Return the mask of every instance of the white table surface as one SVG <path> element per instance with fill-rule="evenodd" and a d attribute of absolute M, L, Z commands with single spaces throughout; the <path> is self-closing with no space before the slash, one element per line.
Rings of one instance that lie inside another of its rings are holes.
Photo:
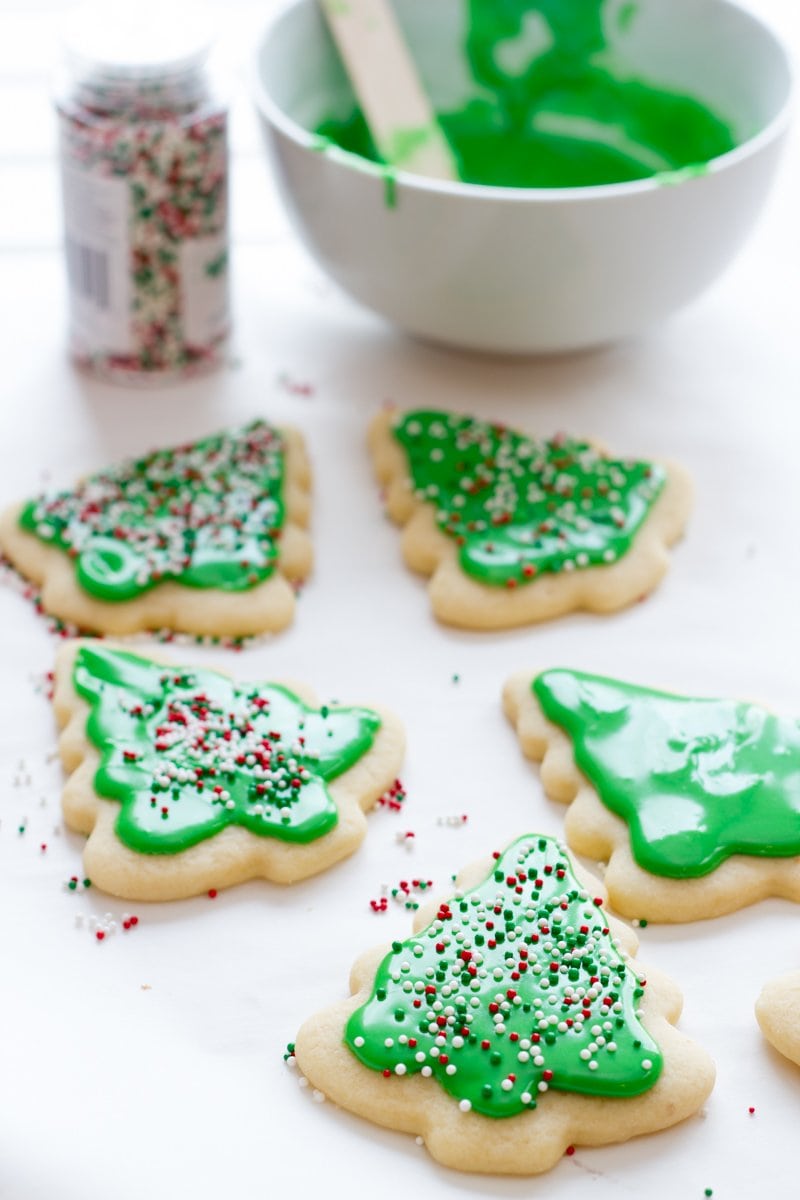
<path fill-rule="evenodd" d="M 64 885 L 80 868 L 81 839 L 62 828 L 55 725 L 41 686 L 56 644 L 46 624 L 12 587 L 0 587 L 0 1198 L 11 1200 L 340 1196 L 686 1198 L 790 1194 L 772 1186 L 792 1153 L 800 1107 L 800 1073 L 764 1044 L 752 1007 L 764 980 L 800 965 L 800 916 L 794 905 L 774 900 L 715 922 L 642 930 L 642 957 L 678 979 L 686 996 L 681 1028 L 706 1046 L 718 1064 L 718 1083 L 702 1115 L 671 1131 L 610 1149 L 577 1152 L 546 1177 L 523 1181 L 460 1175 L 438 1168 L 413 1139 L 380 1130 L 312 1099 L 282 1062 L 282 1052 L 305 1016 L 346 993 L 350 963 L 365 947 L 408 935 L 411 917 L 395 904 L 375 916 L 368 901 L 403 878 L 422 875 L 446 889 L 452 871 L 526 830 L 560 833 L 564 810 L 544 798 L 536 768 L 525 762 L 498 705 L 503 680 L 518 667 L 575 666 L 690 693 L 758 698 L 788 712 L 800 712 L 798 525 L 798 224 L 800 169 L 795 134 L 764 220 L 734 267 L 701 301 L 645 340 L 578 357 L 536 362 L 472 359 L 414 344 L 351 304 L 326 283 L 293 238 L 263 162 L 244 84 L 235 96 L 233 191 L 235 362 L 227 371 L 185 386 L 142 392 L 100 386 L 73 372 L 64 358 L 65 311 L 51 114 L 47 90 L 55 0 L 0 0 L 0 505 L 120 457 L 260 415 L 302 428 L 314 461 L 316 566 L 290 631 L 243 653 L 191 651 L 247 677 L 298 677 L 347 702 L 382 701 L 403 716 L 408 735 L 405 812 L 375 811 L 362 850 L 328 874 L 289 889 L 254 882 L 207 900 L 137 906 Z M 363 439 L 368 416 L 387 398 L 490 415 L 549 434 L 558 429 L 597 434 L 618 451 L 676 457 L 696 479 L 696 511 L 665 582 L 648 602 L 610 618 L 579 616 L 508 634 L 480 636 L 440 628 L 430 616 L 425 585 L 401 566 L 398 532 L 383 518 Z M 235 70 L 245 63 L 264 9 L 227 0 L 225 52 Z M 85 925 L 91 915 L 136 911 L 138 927 L 97 943 Z M 800 15 L 791 0 L 752 0 L 800 48 Z M 436 821 L 456 812 L 470 819 L 458 829 Z M 407 828 L 416 834 L 411 853 L 395 840 Z"/>

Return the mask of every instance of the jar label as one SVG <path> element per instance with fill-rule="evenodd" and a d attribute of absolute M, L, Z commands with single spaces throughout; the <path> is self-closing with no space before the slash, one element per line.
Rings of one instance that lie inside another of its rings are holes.
<path fill-rule="evenodd" d="M 134 349 L 131 325 L 131 284 L 129 262 L 130 189 L 127 180 L 93 174 L 63 164 L 62 185 L 67 273 L 71 302 L 73 342 L 82 353 L 89 355 L 101 353 L 130 354 Z"/>
<path fill-rule="evenodd" d="M 212 344 L 227 334 L 229 318 L 228 299 L 228 243 L 225 231 L 218 234 L 186 240 L 180 244 L 179 255 L 183 336 L 188 346 L 203 347 Z"/>

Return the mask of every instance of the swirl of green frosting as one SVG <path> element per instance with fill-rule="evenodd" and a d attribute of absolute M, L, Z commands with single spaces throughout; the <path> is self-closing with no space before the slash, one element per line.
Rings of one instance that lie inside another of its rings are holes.
<path fill-rule="evenodd" d="M 431 1076 L 460 1106 L 497 1119 L 531 1110 L 550 1088 L 595 1096 L 636 1096 L 652 1087 L 662 1071 L 663 1056 L 637 1014 L 645 985 L 617 949 L 598 901 L 589 897 L 575 877 L 563 848 L 553 839 L 530 834 L 509 845 L 483 883 L 441 905 L 432 923 L 406 942 L 396 942 L 378 968 L 369 1000 L 349 1016 L 344 1042 L 365 1066 L 388 1075 Z"/>
<path fill-rule="evenodd" d="M 457 161 L 459 178 L 466 183 L 514 188 L 577 188 L 608 185 L 661 176 L 665 182 L 707 171 L 709 162 L 735 148 L 738 139 L 732 124 L 701 99 L 642 76 L 637 67 L 635 49 L 627 62 L 626 45 L 629 32 L 635 30 L 639 6 L 635 1 L 610 5 L 604 0 L 463 0 L 465 35 L 462 46 L 449 47 L 451 86 L 437 116 Z M 346 115 L 337 113 L 317 126 L 322 138 L 364 158 L 381 161 L 362 114 L 357 108 Z M 406 153 L 426 129 L 405 131 Z M 402 147 L 389 160 L 394 167 L 404 167 Z"/>
<path fill-rule="evenodd" d="M 800 721 L 780 717 L 757 705 L 725 700 L 686 698 L 576 671 L 557 669 L 538 674 L 531 686 L 546 716 L 569 735 L 576 763 L 592 784 L 604 805 L 627 822 L 634 861 L 655 875 L 679 878 L 705 876 L 733 854 L 786 858 L 800 854 Z"/>
<path fill-rule="evenodd" d="M 85 733 L 101 755 L 94 782 L 96 793 L 121 804 L 115 830 L 122 843 L 143 854 L 175 854 L 233 825 L 241 826 L 259 836 L 306 844 L 333 829 L 339 813 L 326 785 L 345 771 L 370 749 L 381 723 L 377 713 L 362 708 L 309 708 L 287 688 L 272 684 L 239 685 L 213 670 L 169 666 L 99 645 L 79 648 L 72 673 L 75 690 L 90 706 Z"/>
<path fill-rule="evenodd" d="M 435 506 L 438 527 L 457 542 L 459 561 L 464 571 L 485 584 L 509 587 L 525 584 L 542 574 L 611 564 L 624 555 L 666 481 L 664 468 L 648 462 L 608 459 L 587 443 L 568 438 L 538 439 L 515 432 L 502 425 L 437 411 L 421 410 L 405 413 L 392 428 L 406 455 L 412 483 L 418 499 Z"/>
<path fill-rule="evenodd" d="M 234 591 L 249 589 L 272 574 L 277 560 L 276 541 L 284 521 L 284 452 L 280 433 L 258 420 L 241 429 L 231 430 L 175 448 L 157 450 L 139 459 L 127 461 L 85 478 L 75 489 L 44 495 L 27 502 L 20 515 L 20 526 L 43 541 L 62 550 L 75 560 L 77 581 L 84 590 L 103 601 L 129 601 L 164 580 L 175 580 L 186 586 Z"/>

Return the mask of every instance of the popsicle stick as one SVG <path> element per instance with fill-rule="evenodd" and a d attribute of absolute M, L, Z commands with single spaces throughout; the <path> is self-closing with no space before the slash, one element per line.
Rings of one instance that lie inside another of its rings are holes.
<path fill-rule="evenodd" d="M 320 0 L 322 9 L 379 152 L 387 163 L 407 171 L 435 178 L 453 180 L 459 178 L 455 160 L 419 78 L 389 0 Z"/>

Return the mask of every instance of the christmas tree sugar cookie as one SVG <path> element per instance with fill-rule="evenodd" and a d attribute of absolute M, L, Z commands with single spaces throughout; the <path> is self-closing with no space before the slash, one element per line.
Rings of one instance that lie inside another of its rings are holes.
<path fill-rule="evenodd" d="M 772 895 L 800 901 L 800 721 L 778 716 L 757 705 L 737 701 L 687 698 L 572 670 L 555 669 L 536 674 L 521 673 L 507 682 L 503 705 L 517 730 L 525 755 L 542 762 L 542 782 L 549 797 L 568 804 L 566 838 L 574 852 L 608 863 L 605 880 L 612 906 L 626 916 L 676 923 L 721 915 Z"/>
<path fill-rule="evenodd" d="M 676 985 L 632 960 L 638 944 L 632 931 L 604 914 L 600 884 L 574 864 L 564 848 L 552 839 L 530 833 L 458 876 L 455 894 L 416 913 L 413 936 L 363 956 L 350 975 L 352 996 L 306 1021 L 297 1036 L 294 1052 L 298 1065 L 313 1085 L 337 1104 L 377 1124 L 421 1137 L 433 1157 L 447 1166 L 473 1172 L 533 1174 L 552 1168 L 570 1146 L 599 1146 L 667 1128 L 697 1111 L 713 1087 L 714 1067 L 704 1052 L 673 1028 L 682 1005 Z"/>
<path fill-rule="evenodd" d="M 434 614 L 448 624 L 475 629 L 500 629 L 543 620 L 581 609 L 602 612 L 617 610 L 650 593 L 668 568 L 667 548 L 681 536 L 690 509 L 691 487 L 685 471 L 674 464 L 616 459 L 586 440 L 560 435 L 547 440 L 465 416 L 430 410 L 404 412 L 386 408 L 375 417 L 369 433 L 378 478 L 386 487 L 386 506 L 391 519 L 403 526 L 402 551 L 409 567 L 430 578 L 429 590 Z"/>
<path fill-rule="evenodd" d="M 767 982 L 763 988 L 756 1003 L 756 1017 L 765 1037 L 785 1057 L 800 1065 L 800 971 L 795 971 Z"/>
<path fill-rule="evenodd" d="M 405 741 L 399 722 L 389 713 L 368 708 L 317 705 L 307 689 L 273 683 L 235 683 L 229 676 L 200 666 L 180 666 L 143 657 L 105 642 L 76 642 L 64 644 L 57 659 L 54 703 L 61 727 L 60 752 L 68 777 L 62 798 L 66 825 L 88 837 L 84 852 L 84 872 L 103 890 L 125 899 L 162 900 L 181 898 L 259 877 L 287 884 L 315 874 L 356 850 L 366 831 L 365 815 L 397 776 Z"/>
<path fill-rule="evenodd" d="M 301 434 L 257 422 L 110 467 L 80 481 L 73 489 L 41 495 L 0 515 L 0 548 L 24 576 L 40 585 L 44 611 L 88 631 L 117 635 L 162 628 L 194 634 L 238 637 L 281 629 L 291 621 L 295 607 L 292 584 L 305 578 L 311 567 L 311 543 L 308 535 L 310 471 Z"/>

